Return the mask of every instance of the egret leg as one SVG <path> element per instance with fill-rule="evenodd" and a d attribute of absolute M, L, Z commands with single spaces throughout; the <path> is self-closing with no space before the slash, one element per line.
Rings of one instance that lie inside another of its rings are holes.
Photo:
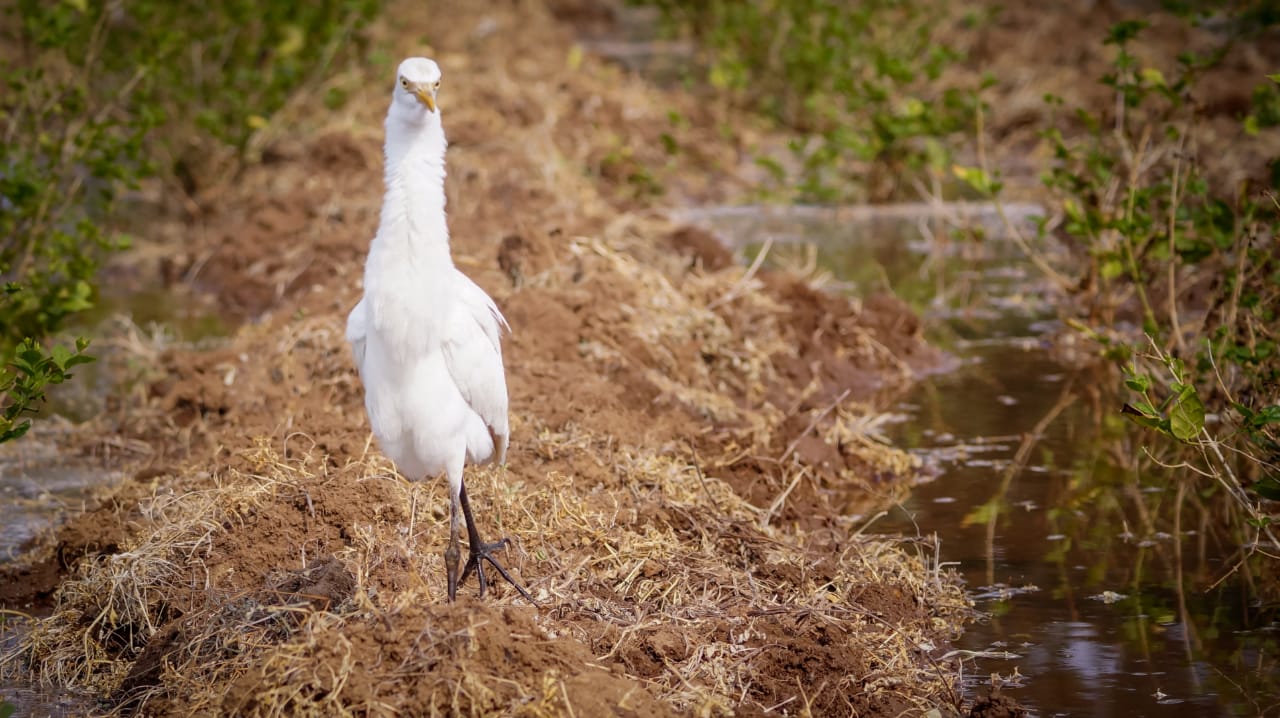
<path fill-rule="evenodd" d="M 457 588 L 460 582 L 458 570 L 460 557 L 460 546 L 459 539 L 461 524 L 460 504 L 463 505 L 458 494 L 451 491 L 450 540 L 444 554 L 447 576 L 447 593 L 449 602 L 453 602 L 456 598 Z M 470 528 L 470 520 L 467 524 Z"/>
<path fill-rule="evenodd" d="M 483 597 L 488 584 L 483 568 L 483 562 L 486 561 L 529 602 L 536 605 L 530 594 L 514 579 L 494 556 L 493 552 L 503 548 L 509 543 L 509 539 L 505 537 L 493 543 L 484 543 L 481 539 L 473 516 L 464 482 L 460 491 L 460 502 L 466 522 L 470 552 L 461 577 L 463 582 L 474 569 L 477 576 L 480 588 L 480 596 Z"/>

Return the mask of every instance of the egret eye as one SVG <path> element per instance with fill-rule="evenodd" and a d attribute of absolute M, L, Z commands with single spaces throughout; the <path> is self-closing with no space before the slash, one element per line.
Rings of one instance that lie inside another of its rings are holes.
<path fill-rule="evenodd" d="M 400 83 L 403 87 L 407 89 L 409 85 L 409 84 L 406 78 L 402 77 L 400 79 Z"/>
<path fill-rule="evenodd" d="M 440 87 L 441 83 L 438 79 L 434 84 L 434 89 L 438 91 Z"/>

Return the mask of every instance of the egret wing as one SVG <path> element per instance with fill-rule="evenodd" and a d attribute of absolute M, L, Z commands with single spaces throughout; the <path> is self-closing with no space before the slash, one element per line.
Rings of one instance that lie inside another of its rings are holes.
<path fill-rule="evenodd" d="M 492 299 L 466 277 L 460 274 L 458 301 L 445 326 L 442 347 L 448 369 L 463 398 L 487 426 L 494 442 L 494 459 L 504 464 L 509 435 L 508 412 L 508 397 L 501 351 L 500 334 L 507 324 Z"/>
<path fill-rule="evenodd" d="M 346 333 L 346 338 L 351 346 L 357 368 L 363 378 L 364 372 L 364 364 L 367 340 L 368 322 L 365 300 L 363 296 L 350 313 L 347 320 Z"/>

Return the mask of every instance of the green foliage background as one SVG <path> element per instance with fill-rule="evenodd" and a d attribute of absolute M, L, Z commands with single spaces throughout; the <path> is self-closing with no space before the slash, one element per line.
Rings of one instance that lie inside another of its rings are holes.
<path fill-rule="evenodd" d="M 379 11 L 379 0 L 325 0 L 307 3 L 230 1 L 211 4 L 160 0 L 21 0 L 0 3 L 0 75 L 5 78 L 0 104 L 0 336 L 0 443 L 23 435 L 46 387 L 71 377 L 69 369 L 88 360 L 83 339 L 66 346 L 47 345 L 73 315 L 94 305 L 97 269 L 107 254 L 129 245 L 114 229 L 120 196 L 157 172 L 190 184 L 192 159 L 220 151 L 242 159 L 251 138 L 300 86 L 323 74 L 340 53 L 361 49 L 361 29 Z"/>
<path fill-rule="evenodd" d="M 911 180 L 942 176 L 950 163 L 951 146 L 963 143 L 973 124 L 978 88 L 943 87 L 938 81 L 947 68 L 963 58 L 943 41 L 941 31 L 953 21 L 944 0 L 866 0 L 858 3 L 827 0 L 702 0 L 631 0 L 636 4 L 657 6 L 672 32 L 692 35 L 703 50 L 708 84 L 726 93 L 740 106 L 758 112 L 799 134 L 789 147 L 795 168 L 763 155 L 756 160 L 772 175 L 775 191 L 794 201 L 882 200 L 900 193 Z"/>
<path fill-rule="evenodd" d="M 1271 520 L 1255 511 L 1258 497 L 1280 498 L 1280 316 L 1280 158 L 1271 158 L 1269 176 L 1251 177 L 1237 186 L 1222 186 L 1222 152 L 1209 145 L 1204 108 L 1194 100 L 1203 78 L 1232 52 L 1280 22 L 1273 0 L 1211 3 L 1165 1 L 1166 18 L 1192 25 L 1210 21 L 1220 45 L 1202 56 L 1184 50 L 1171 68 L 1145 65 L 1133 49 L 1148 29 L 1145 20 L 1119 21 L 1100 42 L 1112 59 L 1112 69 L 1098 80 L 1116 100 L 1105 107 L 1067 107 L 1061 98 L 1047 96 L 1040 131 L 1053 156 L 1042 174 L 1049 208 L 1039 240 L 1021 243 L 1067 295 L 1061 303 L 1065 318 L 1099 344 L 1125 377 L 1130 400 L 1121 407 L 1137 423 L 1187 447 L 1210 473 L 1222 473 L 1235 488 L 1251 524 L 1261 528 Z M 998 7 L 965 11 L 941 0 L 705 0 L 631 0 L 658 8 L 671 31 L 697 40 L 704 86 L 795 134 L 788 163 L 775 156 L 756 159 L 770 172 L 774 194 L 791 201 L 844 202 L 894 198 L 905 184 L 939 195 L 939 174 L 951 173 L 978 195 L 998 200 L 1004 187 L 998 170 L 985 165 L 982 89 L 992 84 L 967 89 L 947 80 L 947 69 L 965 59 L 945 44 L 955 30 L 979 25 L 1000 13 Z M 1280 124 L 1280 84 L 1259 76 L 1248 115 L 1240 118 L 1231 141 L 1238 148 Z M 1042 254 L 1051 239 L 1068 246 L 1071 265 L 1056 271 Z M 977 136 L 979 167 L 952 166 Z M 1211 435 L 1206 428 L 1207 416 L 1223 420 Z"/>

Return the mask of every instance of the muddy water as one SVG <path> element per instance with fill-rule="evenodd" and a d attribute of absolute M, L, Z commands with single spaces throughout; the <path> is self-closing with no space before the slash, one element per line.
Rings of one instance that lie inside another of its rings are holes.
<path fill-rule="evenodd" d="M 59 455 L 46 421 L 32 436 L 0 446 L 0 563 L 13 560 L 34 537 L 56 525 L 66 517 L 84 510 L 94 491 L 119 480 L 118 474 L 105 471 L 99 466 Z M 14 716 L 48 717 L 57 718 L 88 715 L 97 706 L 89 697 L 73 691 L 43 688 L 26 681 L 0 679 L 0 715 L 5 705 L 12 706 Z M 0 615 L 0 653 L 5 653 L 21 639 L 25 629 L 24 624 L 4 625 L 10 616 Z"/>
<path fill-rule="evenodd" d="M 744 245 L 752 257 L 768 239 L 773 262 L 826 269 L 857 293 L 888 285 L 923 312 L 932 338 L 961 359 L 959 369 L 925 379 L 895 406 L 900 419 L 887 433 L 890 440 L 921 455 L 931 476 L 871 527 L 880 533 L 941 537 L 941 557 L 963 576 L 986 620 L 970 627 L 957 647 L 966 657 L 968 696 L 980 695 L 998 672 L 1009 693 L 1039 716 L 1190 716 L 1257 715 L 1280 709 L 1280 625 L 1242 590 L 1239 575 L 1219 581 L 1235 562 L 1235 552 L 1195 510 L 1184 511 L 1175 524 L 1176 495 L 1167 476 L 1140 472 L 1130 462 L 1144 438 L 1117 415 L 1116 383 L 1065 351 L 1035 273 L 1010 243 L 946 241 L 946 227 L 906 212 L 876 213 L 863 209 L 837 215 L 808 209 L 786 216 L 716 210 L 685 215 Z M 971 206 L 972 219 L 995 224 Z M 802 249 L 796 242 L 815 242 L 816 250 Z"/>

